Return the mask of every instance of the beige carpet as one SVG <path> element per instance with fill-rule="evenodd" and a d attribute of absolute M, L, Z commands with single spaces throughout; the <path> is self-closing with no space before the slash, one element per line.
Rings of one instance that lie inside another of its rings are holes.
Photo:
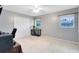
<path fill-rule="evenodd" d="M 73 42 L 59 39 L 53 37 L 45 36 L 38 37 L 32 36 L 23 38 L 18 39 L 14 39 L 20 44 L 21 44 L 23 52 L 25 53 L 29 53 L 27 52 L 32 53 L 63 53 L 68 52 L 66 53 L 70 52 L 68 53 L 73 52 L 79 52 L 79 44 L 77 42 Z"/>

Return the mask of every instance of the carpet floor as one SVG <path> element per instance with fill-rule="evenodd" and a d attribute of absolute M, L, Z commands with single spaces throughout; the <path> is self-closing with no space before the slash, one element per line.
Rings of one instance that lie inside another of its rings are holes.
<path fill-rule="evenodd" d="M 68 41 L 56 38 L 47 36 L 35 37 L 37 36 L 30 36 L 28 37 L 21 38 L 19 39 L 15 39 L 15 41 L 16 41 L 20 44 L 21 44 L 23 52 L 26 53 L 78 53 L 79 51 L 79 43 L 77 42 Z"/>

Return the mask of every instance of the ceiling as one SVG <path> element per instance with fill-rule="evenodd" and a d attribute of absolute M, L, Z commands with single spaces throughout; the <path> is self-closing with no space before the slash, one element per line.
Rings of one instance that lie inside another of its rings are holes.
<path fill-rule="evenodd" d="M 35 6 L 33 5 L 3 5 L 3 8 L 10 11 L 19 13 L 31 16 L 36 16 L 43 15 L 47 14 L 61 11 L 69 9 L 78 7 L 78 5 L 39 5 L 38 8 L 41 8 L 40 12 L 36 13 L 33 12 L 33 9 L 35 9 Z"/>

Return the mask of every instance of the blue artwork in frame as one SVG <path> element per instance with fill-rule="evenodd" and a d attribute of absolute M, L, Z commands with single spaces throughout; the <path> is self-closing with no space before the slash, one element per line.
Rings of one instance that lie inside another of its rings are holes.
<path fill-rule="evenodd" d="M 69 15 L 66 15 L 60 16 L 60 24 L 61 28 L 74 28 L 74 23 L 75 15 L 73 14 Z"/>
<path fill-rule="evenodd" d="M 40 29 L 41 27 L 41 20 L 39 19 L 35 19 L 35 24 L 36 28 Z"/>

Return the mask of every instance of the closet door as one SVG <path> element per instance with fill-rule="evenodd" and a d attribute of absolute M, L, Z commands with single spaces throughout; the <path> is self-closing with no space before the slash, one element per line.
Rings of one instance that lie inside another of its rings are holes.
<path fill-rule="evenodd" d="M 16 37 L 17 38 L 25 37 L 30 36 L 30 27 L 34 25 L 32 25 L 33 23 L 33 19 L 29 17 L 16 16 L 15 15 L 14 23 L 14 27 L 17 28 Z"/>

